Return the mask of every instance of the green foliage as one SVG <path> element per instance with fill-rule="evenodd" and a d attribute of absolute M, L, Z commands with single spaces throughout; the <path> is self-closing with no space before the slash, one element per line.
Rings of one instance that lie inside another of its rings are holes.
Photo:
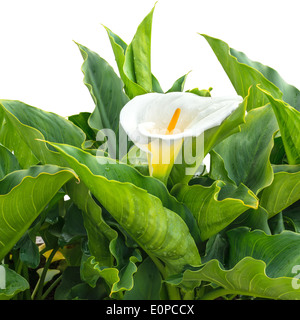
<path fill-rule="evenodd" d="M 238 95 L 242 95 L 243 101 L 222 123 L 204 132 L 204 156 L 210 154 L 210 167 L 190 176 L 184 175 L 187 164 L 174 164 L 167 185 L 149 175 L 146 154 L 135 146 L 116 159 L 103 152 L 99 138 L 106 128 L 116 133 L 118 142 L 120 112 L 127 102 L 137 96 L 153 92 L 164 93 L 158 81 L 151 71 L 151 34 L 154 7 L 138 27 L 129 45 L 105 26 L 114 53 L 119 74 L 100 56 L 83 45 L 77 44 L 83 59 L 83 81 L 91 95 L 96 107 L 90 112 L 86 111 L 64 118 L 18 101 L 0 99 L 0 300 L 15 299 L 47 299 L 50 293 L 58 300 L 85 299 L 94 300 L 111 299 L 138 300 L 181 299 L 268 299 L 300 299 L 300 291 L 295 270 L 300 264 L 299 249 L 300 243 L 300 96 L 298 89 L 286 83 L 274 69 L 253 61 L 221 40 L 203 35 L 223 67 Z M 181 77 L 165 93 L 184 91 L 187 73 Z M 212 89 L 208 83 L 206 89 L 190 88 L 187 92 L 209 99 Z"/>

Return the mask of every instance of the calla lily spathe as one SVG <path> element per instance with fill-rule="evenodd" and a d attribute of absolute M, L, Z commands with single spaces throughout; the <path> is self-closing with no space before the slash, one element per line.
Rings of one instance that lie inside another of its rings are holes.
<path fill-rule="evenodd" d="M 239 105 L 243 100 L 240 96 L 226 97 L 202 97 L 192 93 L 186 92 L 173 92 L 164 94 L 158 93 L 150 93 L 138 96 L 129 101 L 122 109 L 120 115 L 120 124 L 134 144 L 149 155 L 148 160 L 150 174 L 166 182 L 175 159 L 182 146 L 184 139 L 191 137 L 199 137 L 207 130 L 221 124 Z M 174 130 L 170 133 L 167 129 L 174 114 L 180 110 L 180 114 L 176 123 Z"/>

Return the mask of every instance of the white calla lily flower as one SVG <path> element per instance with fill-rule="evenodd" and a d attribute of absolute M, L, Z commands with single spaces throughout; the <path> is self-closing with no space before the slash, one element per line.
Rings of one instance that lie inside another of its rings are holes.
<path fill-rule="evenodd" d="M 149 170 L 151 175 L 158 178 L 166 183 L 175 160 L 186 138 L 197 137 L 203 136 L 204 132 L 209 129 L 220 125 L 239 105 L 243 100 L 241 96 L 225 97 L 202 97 L 192 93 L 186 92 L 174 92 L 165 94 L 159 93 L 150 93 L 138 96 L 129 101 L 122 109 L 120 115 L 120 123 L 123 128 L 129 137 L 137 147 L 148 153 Z"/>

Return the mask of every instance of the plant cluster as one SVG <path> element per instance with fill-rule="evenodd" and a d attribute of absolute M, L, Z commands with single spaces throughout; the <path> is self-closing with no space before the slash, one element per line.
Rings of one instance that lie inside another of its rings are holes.
<path fill-rule="evenodd" d="M 183 89 L 187 74 L 176 80 L 171 88 L 164 92 L 157 79 L 151 72 L 150 44 L 153 9 L 141 22 L 129 46 L 107 27 L 107 33 L 116 59 L 119 76 L 103 58 L 83 45 L 77 44 L 84 61 L 82 67 L 84 81 L 95 103 L 94 112 L 84 112 L 64 118 L 18 101 L 0 100 L 0 260 L 0 299 L 144 299 L 211 299 L 300 299 L 300 291 L 297 277 L 300 267 L 300 93 L 298 89 L 286 83 L 274 69 L 250 60 L 246 55 L 229 47 L 224 41 L 203 34 L 224 69 L 242 102 L 222 123 L 206 130 L 204 136 L 204 156 L 210 154 L 210 167 L 188 178 L 183 174 L 186 164 L 173 164 L 166 182 L 150 175 L 147 161 L 139 161 L 131 151 L 137 147 L 129 144 L 126 157 L 114 159 L 99 154 L 101 130 L 110 129 L 117 134 L 120 123 L 120 113 L 124 106 L 135 97 L 155 92 L 159 93 L 184 92 L 211 99 L 211 89 Z"/>

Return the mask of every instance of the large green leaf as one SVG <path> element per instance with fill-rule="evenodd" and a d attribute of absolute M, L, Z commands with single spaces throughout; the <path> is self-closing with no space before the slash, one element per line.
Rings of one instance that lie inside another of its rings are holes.
<path fill-rule="evenodd" d="M 150 256 L 158 258 L 165 263 L 167 272 L 172 274 L 177 272 L 182 269 L 184 265 L 189 264 L 196 265 L 200 263 L 200 257 L 194 241 L 185 222 L 181 219 L 179 215 L 163 206 L 162 201 L 145 190 L 129 182 L 122 182 L 114 180 L 108 180 L 109 176 L 115 176 L 114 171 L 118 170 L 119 180 L 123 180 L 128 171 L 123 173 L 119 169 L 127 166 L 114 163 L 109 164 L 105 158 L 95 157 L 79 149 L 64 145 L 52 144 L 65 158 L 97 199 L 127 232 Z M 101 160 L 106 163 L 101 169 L 108 174 L 102 175 L 92 172 L 101 166 Z M 136 170 L 132 168 L 136 173 L 142 177 Z"/>
<path fill-rule="evenodd" d="M 274 179 L 271 185 L 264 189 L 259 195 L 260 201 L 260 205 L 268 211 L 269 217 L 272 217 L 291 205 L 292 204 L 300 199 L 300 166 L 293 166 L 285 165 L 280 167 L 282 171 L 276 172 L 274 175 Z M 289 172 L 289 170 L 292 170 L 291 167 L 295 167 L 299 170 L 295 172 Z"/>
<path fill-rule="evenodd" d="M 266 274 L 270 277 L 274 278 L 279 277 L 293 277 L 293 267 L 300 264 L 300 256 L 299 252 L 300 238 L 300 234 L 290 231 L 283 231 L 282 233 L 274 235 L 266 235 L 262 230 L 256 230 L 249 232 L 249 229 L 241 227 L 231 230 L 227 233 L 230 247 L 228 264 L 230 269 L 239 261 L 245 257 L 250 256 L 255 259 L 262 260 L 266 263 Z"/>
<path fill-rule="evenodd" d="M 161 282 L 161 276 L 157 268 L 151 259 L 147 258 L 138 268 L 137 272 L 134 277 L 134 285 L 132 290 L 126 292 L 124 296 L 124 300 L 160 300 L 160 292 L 162 283 Z"/>
<path fill-rule="evenodd" d="M 283 94 L 282 99 L 289 104 L 295 108 L 300 111 L 300 91 L 295 87 L 289 84 L 284 81 L 276 70 L 260 63 L 255 61 L 250 60 L 245 54 L 234 49 L 230 47 L 230 54 L 235 57 L 236 57 L 239 63 L 248 65 L 248 66 L 253 68 L 262 73 L 264 77 L 274 84 L 280 89 Z"/>
<path fill-rule="evenodd" d="M 300 112 L 283 101 L 279 99 L 275 99 L 269 92 L 263 89 L 260 89 L 266 96 L 269 100 L 276 116 L 277 120 L 280 130 L 282 140 L 285 150 L 289 164 L 293 165 L 296 164 L 300 164 Z"/>
<path fill-rule="evenodd" d="M 198 286 L 203 280 L 221 287 L 199 298 L 201 299 L 212 300 L 221 296 L 230 295 L 243 295 L 271 299 L 294 300 L 300 300 L 300 289 L 294 289 L 292 286 L 292 278 L 288 277 L 281 277 L 271 278 L 266 275 L 266 263 L 260 260 L 256 260 L 251 257 L 246 257 L 241 260 L 230 270 L 225 270 L 220 264 L 218 260 L 212 260 L 197 270 L 188 270 L 182 275 L 167 281 L 173 284 L 194 287 Z"/>
<path fill-rule="evenodd" d="M 152 22 L 154 7 L 141 23 L 138 28 L 131 43 L 128 46 L 119 36 L 112 32 L 109 28 L 105 27 L 114 53 L 120 76 L 125 86 L 125 91 L 129 98 L 132 98 L 138 95 L 144 94 L 148 92 L 163 92 L 158 81 L 151 72 L 151 36 Z"/>
<path fill-rule="evenodd" d="M 73 202 L 84 212 L 83 217 L 84 223 L 88 236 L 88 244 L 91 255 L 95 257 L 96 261 L 103 266 L 110 267 L 113 265 L 113 257 L 111 253 L 109 248 L 111 241 L 117 238 L 117 232 L 110 228 L 104 220 L 102 216 L 102 210 L 100 206 L 95 202 L 92 196 L 87 188 L 82 181 L 78 184 L 75 180 L 72 180 L 67 183 L 65 187 L 68 194 Z"/>
<path fill-rule="evenodd" d="M 79 44 L 77 44 L 84 60 L 82 67 L 82 71 L 84 75 L 84 82 L 87 87 L 88 88 L 96 106 L 88 121 L 90 126 L 96 130 L 107 129 L 111 129 L 116 133 L 119 131 L 119 113 L 123 107 L 129 100 L 123 91 L 123 84 L 119 77 L 115 73 L 112 67 L 102 58 L 98 54 Z"/>
<path fill-rule="evenodd" d="M 6 255 L 21 237 L 61 187 L 70 179 L 76 175 L 71 170 L 50 165 L 44 166 L 36 166 L 29 169 L 16 171 L 6 176 L 0 183 L 0 261 Z"/>
<path fill-rule="evenodd" d="M 256 87 L 257 84 L 261 84 L 261 86 L 267 90 L 275 97 L 281 99 L 282 97 L 282 92 L 270 81 L 266 78 L 264 76 L 261 72 L 246 64 L 240 63 L 236 57 L 231 54 L 232 52 L 229 46 L 224 42 L 218 39 L 202 34 L 209 44 L 230 80 L 237 93 L 243 97 L 247 97 L 250 86 L 252 93 L 248 101 L 247 110 L 263 106 L 269 102 L 265 95 L 260 91 Z"/>
<path fill-rule="evenodd" d="M 250 190 L 242 184 L 238 187 L 231 185 L 226 185 L 221 181 L 215 181 L 210 187 L 206 187 L 199 185 L 195 185 L 191 186 L 178 184 L 172 189 L 172 193 L 176 196 L 178 200 L 186 204 L 188 208 L 192 211 L 197 221 L 199 227 L 202 240 L 205 240 L 216 234 L 227 226 L 244 212 L 250 208 L 257 209 L 258 205 L 258 200 Z"/>
<path fill-rule="evenodd" d="M 292 230 L 298 233 L 300 233 L 300 201 L 298 201 L 286 209 L 282 212 L 284 221 Z"/>
<path fill-rule="evenodd" d="M 125 164 L 119 163 L 111 159 L 102 157 L 96 157 L 81 150 L 65 145 L 56 145 L 64 152 L 83 164 L 85 164 L 94 175 L 99 175 L 103 176 L 109 180 L 116 180 L 123 183 L 129 183 L 133 184 L 139 188 L 144 189 L 149 193 L 158 198 L 162 201 L 163 206 L 176 213 L 184 220 L 188 227 L 192 236 L 197 244 L 199 241 L 199 230 L 196 222 L 192 214 L 185 205 L 177 201 L 175 197 L 171 196 L 164 184 L 157 179 L 148 176 L 144 176 L 132 167 Z M 79 199 L 81 197 L 74 197 L 75 199 Z"/>
<path fill-rule="evenodd" d="M 241 126 L 241 132 L 233 135 L 226 139 L 216 146 L 215 150 L 221 157 L 224 161 L 225 167 L 228 173 L 229 178 L 237 184 L 243 183 L 256 194 L 271 183 L 273 179 L 273 171 L 269 159 L 273 144 L 273 136 L 278 129 L 277 122 L 270 105 L 254 109 L 249 112 L 246 117 L 246 123 Z"/>
<path fill-rule="evenodd" d="M 152 22 L 154 7 L 150 12 L 139 25 L 135 34 L 131 42 L 126 50 L 125 57 L 124 65 L 123 67 L 124 71 L 128 76 L 130 80 L 138 84 L 148 92 L 152 92 L 152 85 L 151 62 L 151 36 Z"/>
<path fill-rule="evenodd" d="M 186 74 L 175 81 L 172 86 L 166 93 L 173 92 L 182 92 L 184 91 L 184 87 L 188 73 Z"/>
<path fill-rule="evenodd" d="M 234 184 L 234 182 L 233 180 L 229 178 L 227 170 L 226 170 L 224 161 L 220 155 L 216 152 L 213 150 L 211 150 L 210 155 L 210 166 L 209 177 L 214 180 L 219 180 L 223 181 L 227 183 Z"/>
<path fill-rule="evenodd" d="M 111 267 L 107 267 L 100 264 L 92 255 L 88 258 L 82 263 L 81 272 L 82 279 L 89 283 L 93 287 L 95 287 L 99 278 L 104 279 L 110 289 L 110 296 L 115 296 L 119 291 L 128 290 L 132 290 L 134 283 L 133 276 L 137 270 L 136 262 L 141 262 L 142 258 L 140 252 L 135 248 L 130 248 L 126 246 L 122 237 L 118 236 L 117 238 L 112 241 L 110 246 L 112 253 L 116 259 L 116 264 Z"/>
<path fill-rule="evenodd" d="M 121 78 L 124 83 L 125 87 L 125 91 L 129 98 L 132 98 L 138 95 L 144 94 L 148 92 L 147 91 L 139 85 L 130 79 L 123 69 L 124 64 L 125 60 L 125 53 L 127 49 L 127 44 L 120 38 L 109 29 L 110 28 L 105 27 L 109 37 L 111 44 L 115 57 Z"/>
<path fill-rule="evenodd" d="M 18 293 L 26 290 L 29 289 L 29 284 L 26 279 L 25 279 L 16 272 L 10 269 L 5 265 L 0 265 L 0 271 L 1 285 L 3 280 L 5 283 L 4 287 L 0 286 L 0 300 L 9 300 L 13 298 Z"/>
<path fill-rule="evenodd" d="M 79 127 L 86 135 L 86 139 L 95 141 L 96 139 L 96 134 L 92 128 L 90 127 L 88 122 L 91 115 L 91 113 L 87 112 L 80 112 L 79 114 L 73 115 L 68 117 L 68 120 L 72 121 L 75 125 Z"/>
<path fill-rule="evenodd" d="M 300 289 L 298 286 L 294 267 L 299 265 L 300 258 L 299 249 L 300 235 L 290 231 L 285 231 L 280 234 L 274 235 L 266 235 L 262 230 L 256 230 L 249 232 L 248 228 L 242 227 L 230 230 L 227 234 L 229 241 L 229 256 L 227 260 L 228 266 L 226 269 L 218 260 L 214 259 L 209 261 L 199 268 L 192 268 L 188 269 L 183 273 L 170 278 L 166 281 L 174 285 L 179 285 L 188 290 L 199 286 L 202 281 L 206 281 L 214 285 L 214 289 L 203 296 L 199 299 L 214 299 L 220 296 L 231 295 L 245 295 L 270 299 L 284 299 L 288 300 L 295 299 L 300 300 Z"/>
<path fill-rule="evenodd" d="M 46 112 L 42 110 L 28 105 L 19 101 L 7 100 L 0 100 L 0 113 L 5 120 L 0 129 L 0 142 L 10 150 L 13 151 L 22 168 L 26 168 L 41 162 L 44 164 L 54 164 L 64 166 L 65 164 L 62 160 L 61 156 L 56 152 L 50 150 L 42 140 L 69 144 L 75 146 L 80 147 L 85 140 L 85 135 L 82 130 L 71 122 L 51 112 Z"/>
<path fill-rule="evenodd" d="M 5 147 L 1 145 L 0 146 L 0 178 L 1 180 L 4 176 L 13 171 L 21 169 L 18 161 L 16 157 Z"/>

